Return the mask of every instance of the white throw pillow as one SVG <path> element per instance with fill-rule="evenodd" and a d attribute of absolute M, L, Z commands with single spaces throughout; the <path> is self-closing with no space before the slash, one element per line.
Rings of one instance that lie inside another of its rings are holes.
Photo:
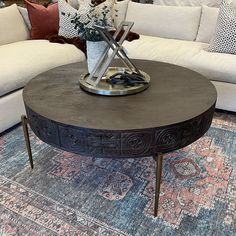
<path fill-rule="evenodd" d="M 68 38 L 78 37 L 78 30 L 76 29 L 75 28 L 74 24 L 71 23 L 71 17 L 75 16 L 77 14 L 77 10 L 70 5 L 64 0 L 59 0 L 58 2 L 59 20 L 59 30 L 58 35 Z"/>
<path fill-rule="evenodd" d="M 0 45 L 2 45 L 10 43 L 29 39 L 29 31 L 18 9 L 16 4 L 11 5 L 11 6 L 0 9 Z"/>
<path fill-rule="evenodd" d="M 128 7 L 126 18 L 127 21 L 133 21 L 134 23 L 132 30 L 137 33 L 145 35 L 162 37 L 166 38 L 187 40 L 194 41 L 196 38 L 200 20 L 201 12 L 201 7 L 188 7 L 166 6 L 161 6 L 149 4 L 143 4 L 132 2 L 130 0 Z"/>
<path fill-rule="evenodd" d="M 225 53 L 232 54 L 236 54 L 236 9 L 233 5 L 229 3 L 224 0 L 222 0 L 222 2 L 220 6 L 219 15 L 217 21 L 216 29 L 215 33 L 207 50 L 207 51 L 212 52 Z"/>
<path fill-rule="evenodd" d="M 219 7 L 221 0 L 153 0 L 153 4 L 158 5 L 175 6 L 201 6 L 202 4 L 213 7 Z"/>
<path fill-rule="evenodd" d="M 129 0 L 123 0 L 125 1 L 120 1 L 116 3 L 114 7 L 114 11 L 113 16 L 115 29 L 116 28 L 120 25 L 121 22 L 125 20 L 126 15 L 129 2 Z"/>
<path fill-rule="evenodd" d="M 31 29 L 31 25 L 27 9 L 23 7 L 19 6 L 18 5 L 18 9 L 22 16 L 29 30 Z"/>
<path fill-rule="evenodd" d="M 202 12 L 200 24 L 197 36 L 196 41 L 200 42 L 209 43 L 214 34 L 216 26 L 217 18 L 219 14 L 219 8 L 210 7 L 203 5 L 202 8 Z"/>

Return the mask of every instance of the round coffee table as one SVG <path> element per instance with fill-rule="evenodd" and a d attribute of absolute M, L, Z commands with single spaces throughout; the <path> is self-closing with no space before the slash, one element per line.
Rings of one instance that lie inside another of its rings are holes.
<path fill-rule="evenodd" d="M 79 87 L 78 82 L 81 75 L 87 72 L 86 63 L 79 63 L 62 66 L 41 74 L 30 81 L 24 89 L 23 95 L 27 116 L 22 116 L 22 122 L 31 166 L 33 169 L 33 163 L 28 134 L 27 121 L 33 131 L 41 140 L 58 148 L 78 154 L 106 158 L 137 158 L 151 155 L 156 161 L 156 183 L 154 216 L 157 215 L 162 165 L 163 154 L 179 149 L 190 144 L 201 137 L 211 125 L 217 96 L 215 88 L 210 81 L 201 75 L 188 69 L 174 65 L 158 62 L 139 60 L 133 60 L 138 68 L 148 73 L 151 78 L 151 84 L 149 88 L 142 92 L 134 95 L 114 97 L 110 97 L 91 94 L 84 91 Z M 113 66 L 122 66 L 121 62 L 115 61 Z"/>

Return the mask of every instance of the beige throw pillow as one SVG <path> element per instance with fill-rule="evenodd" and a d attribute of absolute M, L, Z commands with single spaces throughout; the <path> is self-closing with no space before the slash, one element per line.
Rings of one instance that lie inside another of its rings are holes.
<path fill-rule="evenodd" d="M 203 5 L 202 8 L 202 12 L 200 24 L 197 36 L 196 41 L 200 42 L 209 43 L 214 34 L 216 26 L 217 18 L 219 14 L 219 8 L 210 7 Z"/>
<path fill-rule="evenodd" d="M 153 0 L 153 4 L 158 5 L 175 6 L 201 6 L 203 4 L 209 6 L 215 7 L 219 7 L 221 0 Z"/>
<path fill-rule="evenodd" d="M 161 6 L 149 4 L 142 4 L 129 1 L 126 17 L 126 21 L 133 21 L 134 23 L 132 30 L 137 33 L 149 36 L 154 36 L 173 39 L 178 39 L 194 41 L 197 35 L 199 25 L 201 13 L 201 7 L 189 7 L 167 6 Z"/>
<path fill-rule="evenodd" d="M 0 45 L 2 45 L 19 41 L 21 41 L 29 39 L 29 31 L 24 21 L 24 20 L 19 11 L 16 4 L 14 4 L 10 6 L 5 8 L 0 9 Z"/>
<path fill-rule="evenodd" d="M 120 25 L 121 22 L 125 20 L 126 15 L 128 6 L 130 0 L 123 0 L 125 1 L 120 1 L 115 4 L 114 7 L 114 11 L 113 16 L 115 29 L 116 28 Z"/>
<path fill-rule="evenodd" d="M 31 25 L 27 9 L 24 7 L 18 6 L 18 9 L 22 16 L 29 30 L 31 29 Z"/>

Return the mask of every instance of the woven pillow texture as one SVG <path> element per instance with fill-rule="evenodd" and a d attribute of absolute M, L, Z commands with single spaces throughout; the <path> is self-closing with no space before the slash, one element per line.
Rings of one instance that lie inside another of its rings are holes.
<path fill-rule="evenodd" d="M 236 54 L 236 10 L 234 6 L 230 3 L 226 2 L 228 1 L 223 0 L 220 6 L 220 8 L 219 15 L 217 20 L 216 29 L 207 51 L 212 52 L 225 53 L 232 54 Z"/>
<path fill-rule="evenodd" d="M 94 18 L 90 19 L 89 20 L 88 15 L 92 15 L 90 14 L 92 8 L 91 7 L 91 2 L 87 0 L 83 0 L 79 1 L 79 9 L 77 10 L 69 5 L 69 4 L 64 1 L 66 0 L 60 0 L 58 1 L 59 11 L 59 35 L 62 36 L 69 38 L 80 36 L 80 32 L 76 29 L 74 25 L 71 21 L 76 15 L 76 14 L 80 16 L 80 20 L 82 23 L 89 22 L 86 26 L 88 28 L 92 28 L 95 23 Z M 100 4 L 95 7 L 93 12 L 91 13 L 94 15 L 96 15 L 96 19 L 102 19 L 103 14 L 102 13 L 104 8 L 109 9 L 109 12 L 106 14 L 107 24 L 112 27 L 109 27 L 109 31 L 114 29 L 114 0 L 106 0 L 106 1 Z"/>
<path fill-rule="evenodd" d="M 78 35 L 78 31 L 71 22 L 71 18 L 72 18 L 77 14 L 77 10 L 70 5 L 64 0 L 58 0 L 59 16 L 59 31 L 58 35 L 63 36 L 67 38 L 71 38 L 79 36 Z"/>

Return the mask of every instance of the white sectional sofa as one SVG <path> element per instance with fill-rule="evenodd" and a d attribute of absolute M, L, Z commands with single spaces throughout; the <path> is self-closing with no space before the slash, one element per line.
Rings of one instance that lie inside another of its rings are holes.
<path fill-rule="evenodd" d="M 161 61 L 178 65 L 191 69 L 200 73 L 210 80 L 215 86 L 217 90 L 218 96 L 216 107 L 223 110 L 236 111 L 236 55 L 228 54 L 207 52 L 206 50 L 214 33 L 219 10 L 218 8 L 204 6 L 200 7 L 188 7 L 162 6 L 143 4 L 143 5 L 129 1 L 128 9 L 126 15 L 126 20 L 135 22 L 133 30 L 141 35 L 140 39 L 132 42 L 125 42 L 125 46 L 128 51 L 131 58 L 144 59 L 157 61 Z"/>
<path fill-rule="evenodd" d="M 22 97 L 22 89 L 28 81 L 37 75 L 43 72 L 62 65 L 73 63 L 85 60 L 84 54 L 74 46 L 69 44 L 63 44 L 51 43 L 46 40 L 29 40 L 29 30 L 15 4 L 6 8 L 0 9 L 0 87 L 0 132 L 1 132 L 20 122 L 21 115 L 25 113 Z"/>
<path fill-rule="evenodd" d="M 130 42 L 125 42 L 124 45 L 128 52 L 130 58 L 142 59 L 166 62 L 186 67 L 196 71 L 202 74 L 212 81 L 216 88 L 218 93 L 217 108 L 232 111 L 236 111 L 236 55 L 213 53 L 205 51 L 214 32 L 218 12 L 218 8 L 200 7 L 170 7 L 135 3 L 126 1 L 120 4 L 118 8 L 122 9 L 120 12 L 119 20 L 124 19 L 128 21 L 134 21 L 134 28 L 131 30 L 140 34 L 140 39 Z M 9 13 L 5 15 L 6 8 L 0 10 L 0 22 L 8 22 L 6 25 L 0 24 L 0 132 L 2 132 L 20 121 L 20 117 L 24 110 L 22 99 L 22 88 L 30 79 L 43 72 L 61 65 L 82 61 L 86 59 L 83 53 L 73 45 L 51 43 L 46 40 L 29 40 L 29 31 L 21 15 L 17 9 L 16 5 L 12 5 Z"/>

